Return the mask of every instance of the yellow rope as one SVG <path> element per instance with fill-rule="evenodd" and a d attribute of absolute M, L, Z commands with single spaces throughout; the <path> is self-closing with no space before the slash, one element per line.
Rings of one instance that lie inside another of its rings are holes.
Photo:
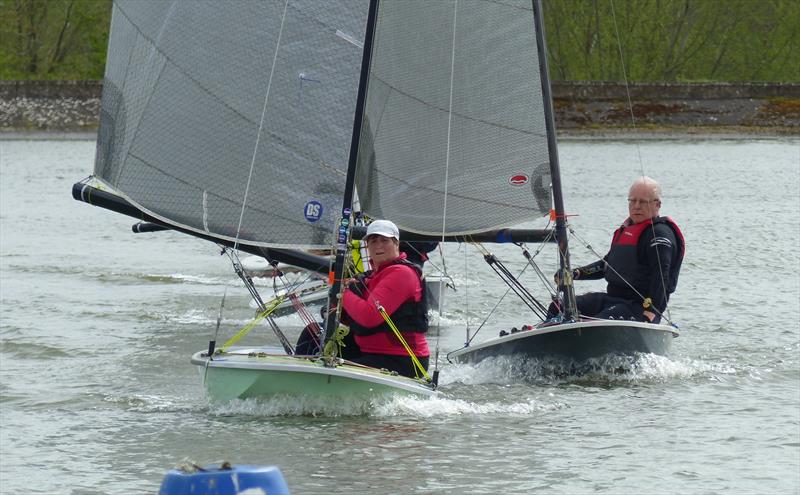
<path fill-rule="evenodd" d="M 361 252 L 361 242 L 358 240 L 351 240 L 350 245 L 350 251 L 351 255 L 348 261 L 352 263 L 352 270 L 350 273 L 358 274 L 364 272 L 363 261 L 364 263 Z"/>
<path fill-rule="evenodd" d="M 417 376 L 420 371 L 427 381 L 431 381 L 431 379 L 427 372 L 403 337 L 401 333 L 397 328 L 386 311 L 381 305 L 376 303 L 378 310 L 386 322 L 400 341 L 403 346 L 411 358 L 415 366 L 415 373 Z"/>
<path fill-rule="evenodd" d="M 339 325 L 332 336 L 324 346 L 323 355 L 327 357 L 342 356 L 342 350 L 345 346 L 343 339 L 349 332 L 349 327 L 343 325 Z"/>
<path fill-rule="evenodd" d="M 220 348 L 219 352 L 226 352 L 229 347 L 237 342 L 248 333 L 262 320 L 274 312 L 277 308 L 286 298 L 286 295 L 274 298 L 266 309 L 255 318 L 232 337 Z"/>

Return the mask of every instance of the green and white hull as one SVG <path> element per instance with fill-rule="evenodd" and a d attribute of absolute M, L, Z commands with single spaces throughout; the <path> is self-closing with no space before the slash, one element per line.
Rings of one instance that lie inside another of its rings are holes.
<path fill-rule="evenodd" d="M 190 361 L 198 367 L 207 396 L 211 402 L 225 402 L 233 399 L 266 398 L 277 396 L 304 396 L 329 398 L 357 398 L 370 399 L 381 395 L 398 394 L 422 396 L 432 396 L 437 393 L 434 388 L 422 381 L 409 378 L 390 372 L 346 362 L 333 366 L 326 366 L 321 359 L 289 356 L 277 348 L 235 348 L 214 356 L 210 359 L 205 351 L 195 353 Z"/>

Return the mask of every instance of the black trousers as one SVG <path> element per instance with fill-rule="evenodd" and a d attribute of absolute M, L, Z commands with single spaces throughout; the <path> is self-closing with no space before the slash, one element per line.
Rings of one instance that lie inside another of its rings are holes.
<path fill-rule="evenodd" d="M 413 378 L 417 376 L 414 364 L 410 356 L 362 353 L 355 341 L 351 332 L 343 340 L 342 358 L 366 366 L 394 371 L 401 375 Z M 319 353 L 319 344 L 314 338 L 309 325 L 302 330 L 295 347 L 295 354 L 300 355 L 315 355 Z M 427 371 L 429 363 L 429 357 L 416 357 Z"/>
<path fill-rule="evenodd" d="M 628 299 L 612 296 L 602 292 L 591 292 L 582 295 L 576 296 L 576 303 L 578 311 L 581 315 L 601 319 L 616 319 L 640 321 L 648 321 L 644 315 L 641 301 L 636 301 Z M 548 309 L 548 317 L 553 317 L 559 313 L 558 309 L 553 302 Z M 652 323 L 658 323 L 661 317 L 657 314 Z"/>
<path fill-rule="evenodd" d="M 320 343 L 315 338 L 311 330 L 311 325 L 307 325 L 301 332 L 295 347 L 295 354 L 300 355 L 308 355 L 312 356 L 320 353 Z M 342 358 L 347 360 L 354 361 L 362 354 L 351 332 L 343 338 Z M 321 328 L 325 323 L 319 323 Z"/>
<path fill-rule="evenodd" d="M 352 360 L 355 362 L 367 366 L 380 369 L 386 369 L 390 371 L 394 371 L 401 375 L 413 378 L 417 377 L 422 378 L 422 374 L 415 373 L 415 366 L 410 356 L 406 356 L 362 353 L 360 357 Z M 429 365 L 429 357 L 423 357 L 417 356 L 417 359 L 426 371 Z"/>

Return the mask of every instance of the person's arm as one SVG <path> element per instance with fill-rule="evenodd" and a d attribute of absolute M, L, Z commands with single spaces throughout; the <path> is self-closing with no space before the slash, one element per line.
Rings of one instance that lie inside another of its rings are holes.
<path fill-rule="evenodd" d="M 651 308 L 644 307 L 644 314 L 651 322 L 657 314 L 661 314 L 665 311 L 667 304 L 667 287 L 669 287 L 670 271 L 677 244 L 674 232 L 669 226 L 659 222 L 649 231 L 651 235 L 645 240 L 648 265 L 650 275 L 647 294 L 644 294 L 645 300 L 643 305 Z"/>
<path fill-rule="evenodd" d="M 369 286 L 367 298 L 361 298 L 349 290 L 345 290 L 342 301 L 343 307 L 350 318 L 363 327 L 372 328 L 381 324 L 385 321 L 377 308 L 376 302 L 380 303 L 390 316 L 405 302 L 413 299 L 415 292 L 419 287 L 419 279 L 412 268 L 402 265 L 393 265 L 385 269 L 386 273 L 381 273 L 381 277 L 374 286 Z"/>
<path fill-rule="evenodd" d="M 604 278 L 606 262 L 605 258 L 595 262 L 572 270 L 572 274 L 573 280 L 583 279 L 586 280 L 592 280 Z M 560 284 L 561 268 L 554 275 L 554 280 L 556 284 Z"/>
<path fill-rule="evenodd" d="M 593 263 L 577 268 L 573 270 L 573 279 L 594 280 L 603 278 L 605 275 L 606 262 L 604 258 Z"/>

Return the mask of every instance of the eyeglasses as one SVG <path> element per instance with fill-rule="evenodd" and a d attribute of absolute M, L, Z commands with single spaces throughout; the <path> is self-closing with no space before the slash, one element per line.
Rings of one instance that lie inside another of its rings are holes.
<path fill-rule="evenodd" d="M 649 200 L 632 198 L 628 198 L 627 201 L 630 205 L 640 205 L 644 206 L 653 203 L 661 201 L 658 199 Z"/>

